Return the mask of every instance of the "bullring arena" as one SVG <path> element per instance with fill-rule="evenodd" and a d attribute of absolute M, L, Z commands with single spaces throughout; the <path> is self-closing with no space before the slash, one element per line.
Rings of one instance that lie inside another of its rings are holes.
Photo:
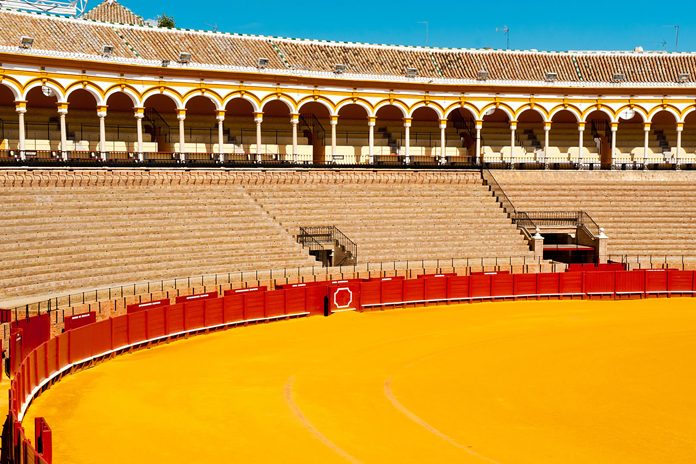
<path fill-rule="evenodd" d="M 696 276 L 696 53 L 558 52 L 446 49 L 319 41 L 154 27 L 114 0 L 106 0 L 77 18 L 0 8 L 0 267 L 0 319 L 5 372 L 0 385 L 8 396 L 2 444 L 2 463 L 245 462 L 682 463 L 696 462 L 695 386 Z"/>

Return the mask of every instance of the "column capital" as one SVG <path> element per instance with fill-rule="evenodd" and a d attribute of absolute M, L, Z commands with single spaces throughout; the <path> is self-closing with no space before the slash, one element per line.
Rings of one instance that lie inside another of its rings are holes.
<path fill-rule="evenodd" d="M 264 113 L 261 111 L 257 111 L 259 112 L 254 112 L 254 121 L 258 124 L 263 122 L 263 117 Z"/>
<path fill-rule="evenodd" d="M 611 122 L 611 130 L 612 132 L 616 132 L 618 129 L 619 123 L 617 122 Z"/>
<path fill-rule="evenodd" d="M 440 128 L 442 129 L 447 127 L 448 119 L 444 118 L 439 120 Z"/>
<path fill-rule="evenodd" d="M 510 128 L 511 130 L 515 130 L 517 129 L 517 125 L 518 121 L 516 120 L 510 120 L 509 122 Z"/>
<path fill-rule="evenodd" d="M 221 122 L 224 121 L 226 113 L 226 110 L 222 109 L 223 110 L 216 110 L 216 117 L 217 121 Z"/>
<path fill-rule="evenodd" d="M 477 130 L 481 130 L 483 125 L 483 120 L 476 120 L 475 123 L 475 129 Z"/>
<path fill-rule="evenodd" d="M 63 115 L 68 113 L 69 102 L 58 102 L 56 103 L 57 109 L 59 114 L 63 114 Z"/>
<path fill-rule="evenodd" d="M 578 122 L 578 130 L 580 131 L 584 131 L 586 126 L 586 122 L 582 121 L 580 122 Z"/>
<path fill-rule="evenodd" d="M 339 116 L 337 115 L 331 115 L 330 118 L 330 124 L 333 125 L 337 125 L 338 123 Z"/>
<path fill-rule="evenodd" d="M 27 105 L 27 101 L 25 100 L 15 100 L 15 107 L 18 112 L 21 108 L 22 109 L 26 110 Z"/>
<path fill-rule="evenodd" d="M 291 124 L 297 125 L 298 123 L 299 125 L 300 113 L 292 113 L 290 114 L 291 120 Z"/>
<path fill-rule="evenodd" d="M 143 119 L 144 117 L 145 108 L 143 107 L 134 107 L 134 117 L 138 119 Z"/>
<path fill-rule="evenodd" d="M 376 116 L 368 116 L 368 126 L 375 126 L 376 124 Z"/>
<path fill-rule="evenodd" d="M 550 131 L 552 126 L 552 122 L 551 121 L 548 121 L 544 122 L 544 130 L 546 131 Z"/>
<path fill-rule="evenodd" d="M 177 108 L 176 112 L 177 116 L 177 119 L 181 121 L 184 120 L 185 120 L 187 111 L 186 108 Z"/>
<path fill-rule="evenodd" d="M 412 119 L 413 118 L 409 118 L 405 117 L 407 118 L 403 118 L 403 123 L 404 127 L 411 127 Z"/>
<path fill-rule="evenodd" d="M 644 122 L 644 131 L 649 131 L 651 128 L 651 122 Z"/>
<path fill-rule="evenodd" d="M 685 122 L 677 122 L 676 126 L 676 130 L 679 132 L 683 131 Z"/>
<path fill-rule="evenodd" d="M 97 109 L 97 114 L 99 118 L 103 118 L 106 117 L 107 113 L 108 106 L 106 105 L 99 105 L 95 108 Z"/>

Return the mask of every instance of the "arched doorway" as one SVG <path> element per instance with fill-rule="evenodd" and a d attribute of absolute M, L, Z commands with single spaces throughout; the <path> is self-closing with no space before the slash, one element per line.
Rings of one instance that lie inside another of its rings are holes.
<path fill-rule="evenodd" d="M 645 127 L 643 116 L 637 111 L 626 109 L 619 114 L 617 130 L 615 132 L 615 147 L 611 162 L 613 167 L 622 169 L 631 168 L 644 164 L 649 142 L 649 126 Z"/>
<path fill-rule="evenodd" d="M 375 115 L 375 163 L 380 164 L 399 164 L 403 159 L 402 146 L 403 148 L 404 124 L 405 114 L 401 108 L 395 105 L 388 104 L 383 106 L 378 109 Z"/>
<path fill-rule="evenodd" d="M 0 159 L 7 159 L 17 155 L 19 147 L 19 120 L 15 102 L 15 97 L 12 91 L 6 86 L 0 84 Z"/>
<path fill-rule="evenodd" d="M 447 142 L 449 161 L 451 164 L 472 165 L 476 163 L 475 155 L 476 149 L 476 117 L 471 111 L 463 107 L 452 109 L 447 117 Z"/>
<path fill-rule="evenodd" d="M 684 143 L 683 131 L 681 135 L 678 132 L 677 120 L 674 114 L 669 111 L 663 110 L 654 114 L 651 119 L 650 132 L 649 149 L 645 164 L 648 165 L 657 165 L 666 163 L 673 164 L 679 164 L 686 159 L 686 151 L 683 149 Z"/>
<path fill-rule="evenodd" d="M 62 135 L 59 115 L 57 111 L 57 96 L 54 90 L 45 86 L 38 86 L 30 90 L 26 96 L 27 106 L 27 112 L 25 118 L 25 130 L 26 134 L 25 147 L 28 157 L 35 156 L 39 158 L 54 158 L 61 157 L 59 151 L 68 147 L 61 148 Z"/>
<path fill-rule="evenodd" d="M 69 110 L 66 116 L 66 124 L 67 138 L 72 152 L 70 156 L 71 159 L 80 158 L 89 158 L 90 153 L 95 154 L 99 149 L 100 131 L 99 122 L 97 116 L 97 101 L 93 94 L 83 89 L 77 89 L 68 96 Z"/>
<path fill-rule="evenodd" d="M 266 144 L 266 153 L 271 154 L 275 154 L 275 159 L 279 161 L 283 161 L 294 162 L 293 154 L 294 150 L 293 144 L 292 119 L 288 105 L 283 100 L 272 100 L 263 105 L 263 139 Z M 302 145 L 306 147 L 308 142 L 303 136 Z M 299 151 L 300 140 L 298 135 L 298 145 L 297 150 Z M 305 147 L 303 151 L 307 152 Z"/>
<path fill-rule="evenodd" d="M 526 109 L 517 118 L 518 122 L 517 127 L 517 134 L 519 142 L 519 153 L 516 155 L 515 162 L 524 164 L 529 163 L 536 163 L 543 164 L 547 161 L 545 155 L 549 152 L 548 148 L 550 135 L 546 129 L 551 127 L 545 125 L 543 115 L 534 109 Z"/>
<path fill-rule="evenodd" d="M 555 166 L 560 165 L 575 164 L 582 166 L 586 164 L 588 160 L 588 146 L 592 146 L 593 142 L 591 136 L 588 136 L 588 131 L 583 130 L 580 134 L 578 120 L 576 114 L 569 110 L 564 109 L 557 112 L 552 116 L 549 134 L 549 145 L 545 150 L 545 161 L 547 165 Z"/>
<path fill-rule="evenodd" d="M 300 125 L 299 130 L 312 146 L 313 160 L 313 164 L 324 164 L 328 161 L 332 161 L 331 146 L 327 147 L 327 140 L 330 136 L 331 126 L 331 117 L 329 109 L 323 104 L 318 102 L 306 102 L 299 108 L 300 118 Z"/>
<path fill-rule="evenodd" d="M 512 151 L 511 149 L 513 136 L 510 125 L 510 118 L 506 112 L 498 108 L 491 108 L 484 113 L 481 134 L 482 164 L 494 167 L 501 167 L 512 162 Z"/>
<path fill-rule="evenodd" d="M 181 147 L 179 141 L 179 122 L 177 118 L 177 106 L 175 101 L 169 96 L 165 94 L 155 94 L 148 97 L 143 103 L 144 109 L 143 129 L 144 137 L 148 138 L 154 142 L 156 149 L 154 152 L 149 152 L 145 147 L 143 151 L 148 152 L 147 159 L 169 160 L 173 159 L 172 153 L 185 153 L 185 147 Z"/>
<path fill-rule="evenodd" d="M 339 111 L 339 115 L 337 129 L 337 162 L 340 164 L 356 164 L 369 163 L 369 154 L 370 136 L 368 122 L 368 112 L 363 106 L 356 104 L 349 104 L 342 107 Z"/>
<path fill-rule="evenodd" d="M 595 110 L 587 115 L 585 128 L 585 132 L 589 133 L 592 139 L 592 145 L 588 147 L 588 162 L 592 164 L 599 163 L 603 169 L 610 169 L 612 166 L 612 155 L 611 151 L 612 143 L 611 119 L 609 115 L 603 111 L 599 110 Z"/>
<path fill-rule="evenodd" d="M 211 99 L 205 96 L 199 95 L 192 98 L 186 103 L 185 136 L 185 149 L 183 150 L 187 155 L 187 160 L 191 160 L 197 163 L 208 164 L 215 161 L 213 153 L 219 153 L 218 140 L 217 107 Z"/>
<path fill-rule="evenodd" d="M 411 116 L 410 141 L 409 152 L 410 162 L 416 164 L 436 164 L 442 155 L 441 150 L 441 142 L 438 113 L 430 107 L 424 106 L 416 109 Z"/>
<path fill-rule="evenodd" d="M 237 161 L 253 161 L 263 153 L 263 146 L 258 146 L 257 135 L 257 125 L 255 119 L 254 108 L 250 101 L 243 98 L 235 98 L 226 103 L 225 110 L 225 119 L 223 128 L 225 136 L 228 142 L 232 143 L 233 147 L 230 154 L 226 155 L 229 159 Z"/>

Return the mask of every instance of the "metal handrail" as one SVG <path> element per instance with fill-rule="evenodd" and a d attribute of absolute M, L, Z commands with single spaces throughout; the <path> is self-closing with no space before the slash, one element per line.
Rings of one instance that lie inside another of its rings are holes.
<path fill-rule="evenodd" d="M 299 227 L 299 233 L 297 237 L 299 243 L 301 243 L 304 247 L 308 247 L 312 250 L 323 249 L 327 248 L 318 240 L 325 239 L 326 242 L 331 242 L 333 248 L 334 243 L 344 247 L 347 253 L 349 253 L 356 263 L 357 261 L 357 244 L 342 232 L 338 227 L 332 225 L 330 226 L 311 226 Z"/>

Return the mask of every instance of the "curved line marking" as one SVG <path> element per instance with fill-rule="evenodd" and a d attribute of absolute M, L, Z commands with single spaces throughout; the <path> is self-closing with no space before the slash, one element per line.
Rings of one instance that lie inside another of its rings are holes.
<path fill-rule="evenodd" d="M 409 419 L 429 432 L 445 441 L 455 447 L 463 450 L 471 456 L 492 464 L 500 464 L 499 462 L 480 454 L 469 447 L 458 442 L 431 425 L 418 416 L 398 401 L 393 392 L 391 386 L 391 378 L 388 378 L 384 384 L 384 391 L 385 395 L 395 408 Z"/>
<path fill-rule="evenodd" d="M 293 413 L 302 424 L 303 426 L 326 446 L 340 456 L 349 462 L 354 463 L 361 463 L 361 461 L 351 455 L 337 445 L 324 435 L 309 421 L 295 402 L 293 398 L 293 389 L 294 377 L 290 377 L 285 385 L 284 390 L 285 399 Z"/>

